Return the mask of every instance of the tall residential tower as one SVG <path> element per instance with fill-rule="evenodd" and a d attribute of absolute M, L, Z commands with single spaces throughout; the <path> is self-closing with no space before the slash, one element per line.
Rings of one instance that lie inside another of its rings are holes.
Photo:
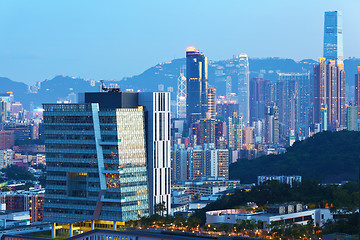
<path fill-rule="evenodd" d="M 322 116 L 321 112 L 324 112 L 325 108 L 327 113 L 326 122 L 327 127 L 333 130 L 340 129 L 346 126 L 345 89 L 345 77 L 344 64 L 331 60 L 326 61 L 326 58 L 320 58 L 318 65 L 314 67 L 313 88 L 313 124 L 321 123 Z"/>

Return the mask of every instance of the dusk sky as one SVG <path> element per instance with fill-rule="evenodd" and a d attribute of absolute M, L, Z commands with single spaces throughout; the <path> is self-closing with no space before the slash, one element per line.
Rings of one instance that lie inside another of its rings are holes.
<path fill-rule="evenodd" d="M 250 57 L 272 57 L 291 58 L 298 60 L 309 58 L 316 59 L 322 56 L 324 12 L 330 10 L 342 10 L 343 17 L 344 57 L 360 57 L 360 0 L 305 0 L 297 1 L 293 0 L 211 1 L 160 1 L 128 1 L 54 0 L 0 0 L 0 76 L 30 84 L 46 79 L 50 79 L 59 74 L 95 79 L 119 79 L 141 73 L 151 66 L 177 58 L 185 57 L 186 46 L 193 45 L 208 56 L 211 61 L 231 58 L 234 54 L 247 53 Z"/>

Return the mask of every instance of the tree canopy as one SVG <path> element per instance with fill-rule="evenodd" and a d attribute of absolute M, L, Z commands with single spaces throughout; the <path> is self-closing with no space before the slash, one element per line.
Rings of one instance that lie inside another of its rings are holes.
<path fill-rule="evenodd" d="M 255 202 L 260 207 L 273 204 L 277 204 L 289 202 L 298 202 L 307 205 L 312 208 L 325 208 L 342 209 L 350 211 L 354 211 L 358 207 L 359 197 L 359 183 L 355 182 L 350 182 L 341 186 L 333 185 L 319 185 L 316 180 L 306 180 L 300 184 L 295 185 L 292 189 L 288 184 L 282 184 L 276 181 L 269 181 L 262 185 L 254 186 L 250 191 L 240 190 L 236 190 L 233 195 L 226 195 L 197 212 L 194 217 L 201 219 L 202 223 L 205 223 L 205 215 L 206 211 L 236 208 L 240 206 L 246 205 L 247 202 Z"/>
<path fill-rule="evenodd" d="M 229 169 L 230 173 L 230 179 L 239 179 L 244 183 L 249 183 L 256 182 L 259 175 L 299 175 L 306 179 L 316 179 L 320 182 L 328 183 L 332 183 L 344 181 L 359 181 L 360 139 L 360 132 L 350 131 L 345 131 L 333 132 L 328 131 L 319 133 L 305 140 L 295 142 L 292 147 L 288 148 L 286 153 L 278 155 L 273 155 L 263 156 L 254 160 L 240 159 L 235 163 L 231 164 Z"/>
<path fill-rule="evenodd" d="M 35 178 L 33 174 L 28 171 L 27 171 L 25 167 L 20 167 L 16 165 L 10 165 L 3 169 L 2 168 L 2 172 L 4 172 L 8 180 L 35 180 Z"/>

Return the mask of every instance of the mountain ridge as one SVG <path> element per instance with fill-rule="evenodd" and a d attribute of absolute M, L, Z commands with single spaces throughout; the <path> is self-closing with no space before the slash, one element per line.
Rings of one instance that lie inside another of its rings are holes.
<path fill-rule="evenodd" d="M 5 77 L 0 77 L 0 92 L 12 91 L 16 101 L 21 101 L 27 110 L 31 102 L 36 106 L 40 107 L 42 103 L 56 102 L 65 100 L 69 94 L 87 91 L 99 91 L 100 81 L 90 80 L 77 77 L 58 75 L 51 79 L 40 81 L 40 88 L 28 85 L 22 82 L 17 82 Z M 130 77 L 126 77 L 119 81 L 105 80 L 105 84 L 118 84 L 124 90 L 129 89 L 145 91 L 168 91 L 173 92 L 172 99 L 176 99 L 177 82 L 181 69 L 185 67 L 186 61 L 185 57 L 167 62 L 158 64 L 145 70 L 141 74 Z M 291 59 L 274 58 L 249 58 L 250 78 L 257 77 L 261 74 L 266 79 L 276 81 L 277 77 L 277 71 L 284 72 L 311 72 L 316 61 L 311 59 L 306 59 L 299 61 Z M 225 95 L 225 77 L 218 74 L 216 71 L 232 59 L 213 61 L 209 61 L 209 84 L 217 87 L 217 95 Z M 360 63 L 360 59 L 352 59 L 345 60 L 345 69 L 347 76 L 347 98 L 351 99 L 353 94 L 354 82 L 354 76 Z"/>

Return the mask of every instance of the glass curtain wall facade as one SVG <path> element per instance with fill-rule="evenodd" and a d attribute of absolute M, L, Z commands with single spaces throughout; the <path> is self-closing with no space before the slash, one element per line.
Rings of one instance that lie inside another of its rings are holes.
<path fill-rule="evenodd" d="M 144 112 L 142 107 L 132 108 L 100 109 L 98 103 L 85 104 L 44 104 L 45 146 L 46 144 L 47 170 L 44 221 L 60 223 L 70 223 L 88 220 L 99 220 L 126 221 L 136 219 L 140 216 L 145 216 L 149 214 L 148 194 L 148 183 L 146 157 Z"/>
<path fill-rule="evenodd" d="M 245 124 L 249 124 L 249 117 L 250 113 L 249 100 L 250 87 L 249 82 L 249 64 L 248 57 L 245 53 L 235 57 L 235 61 L 234 61 L 238 70 L 238 91 L 237 91 L 239 107 L 239 116 L 242 116 Z"/>
<path fill-rule="evenodd" d="M 324 32 L 324 50 L 323 54 L 324 58 L 328 59 L 329 60 L 336 60 L 337 62 L 342 63 L 343 61 L 343 44 L 342 21 L 342 13 L 339 11 L 327 11 L 326 13 L 325 11 Z"/>
<path fill-rule="evenodd" d="M 207 103 L 208 105 L 208 58 L 201 53 L 193 47 L 188 47 L 186 50 L 186 68 L 187 90 L 187 98 L 186 102 L 187 110 L 186 108 L 187 116 L 187 122 L 189 126 L 202 118 L 206 118 L 206 114 L 208 111 Z"/>

